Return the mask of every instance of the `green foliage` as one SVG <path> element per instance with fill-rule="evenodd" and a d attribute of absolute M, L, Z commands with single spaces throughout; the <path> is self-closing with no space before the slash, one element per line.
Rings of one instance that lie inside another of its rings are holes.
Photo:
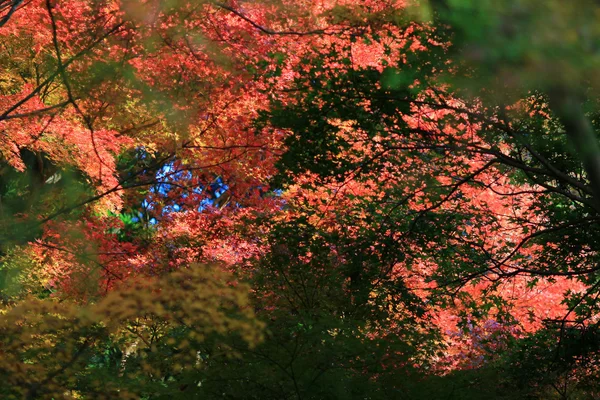
<path fill-rule="evenodd" d="M 418 368 L 426 368 L 436 347 L 432 344 L 437 336 L 434 329 L 415 315 L 409 304 L 413 300 L 407 292 L 402 296 L 389 290 L 384 283 L 374 286 L 365 275 L 360 285 L 352 281 L 353 269 L 342 260 L 357 250 L 351 242 L 339 237 L 335 240 L 310 226 L 304 219 L 273 225 L 269 240 L 273 250 L 267 257 L 257 261 L 253 285 L 255 289 L 254 302 L 259 317 L 266 323 L 267 331 L 265 341 L 252 350 L 236 342 L 230 346 L 239 351 L 242 357 L 238 360 L 226 360 L 220 355 L 208 355 L 209 367 L 201 377 L 202 385 L 194 389 L 198 396 L 204 398 L 291 399 L 295 398 L 318 399 L 342 399 L 349 398 L 382 399 L 398 396 L 410 380 L 419 376 Z M 393 301 L 381 301 L 384 296 L 395 296 Z M 364 259 L 363 263 L 375 262 Z"/>
<path fill-rule="evenodd" d="M 199 371 L 206 367 L 204 360 L 217 347 L 225 357 L 235 356 L 235 350 L 223 345 L 223 337 L 233 335 L 250 350 L 262 340 L 262 324 L 253 319 L 253 312 L 248 307 L 248 287 L 244 285 L 231 286 L 226 282 L 227 276 L 217 268 L 205 266 L 195 266 L 189 269 L 177 271 L 155 280 L 131 281 L 95 304 L 83 307 L 72 302 L 26 298 L 9 307 L 0 317 L 1 345 L 5 355 L 0 365 L 3 376 L 2 393 L 7 398 L 51 398 L 65 394 L 95 398 L 170 398 L 181 392 L 180 386 L 190 379 L 195 379 L 195 385 L 200 382 L 196 373 L 190 378 L 190 371 Z"/>

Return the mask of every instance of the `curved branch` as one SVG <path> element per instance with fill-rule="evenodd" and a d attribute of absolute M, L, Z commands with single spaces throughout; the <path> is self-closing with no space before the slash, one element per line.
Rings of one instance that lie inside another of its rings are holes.
<path fill-rule="evenodd" d="M 215 3 L 216 6 L 232 13 L 247 22 L 255 28 L 264 33 L 270 35 L 285 35 L 298 36 L 317 35 L 328 34 L 324 29 L 319 29 L 308 31 L 294 31 L 290 30 L 278 31 L 267 28 L 257 23 L 247 16 L 234 8 L 222 3 Z"/>

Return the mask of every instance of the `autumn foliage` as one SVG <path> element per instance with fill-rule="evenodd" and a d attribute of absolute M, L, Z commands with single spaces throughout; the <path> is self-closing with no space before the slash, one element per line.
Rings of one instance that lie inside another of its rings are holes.
<path fill-rule="evenodd" d="M 490 398 L 594 398 L 598 393 L 598 275 L 600 192 L 597 100 L 590 94 L 599 82 L 592 72 L 599 60 L 593 44 L 599 30 L 586 15 L 552 0 L 541 8 L 536 0 L 523 1 L 513 8 L 469 1 L 308 1 L 0 0 L 0 345 L 3 398 L 118 398 L 379 399 L 400 398 L 482 398 L 469 382 L 490 386 Z M 540 22 L 546 18 L 560 22 L 555 32 Z"/>

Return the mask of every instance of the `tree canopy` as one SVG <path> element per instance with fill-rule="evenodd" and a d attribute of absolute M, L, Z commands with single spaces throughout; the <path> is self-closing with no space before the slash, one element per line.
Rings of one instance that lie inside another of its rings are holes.
<path fill-rule="evenodd" d="M 509 2 L 457 0 L 271 1 L 151 0 L 0 0 L 0 348 L 3 398 L 262 399 L 590 399 L 598 396 L 600 333 L 600 108 L 596 96 L 600 58 L 599 5 L 594 1 L 521 0 Z"/>

